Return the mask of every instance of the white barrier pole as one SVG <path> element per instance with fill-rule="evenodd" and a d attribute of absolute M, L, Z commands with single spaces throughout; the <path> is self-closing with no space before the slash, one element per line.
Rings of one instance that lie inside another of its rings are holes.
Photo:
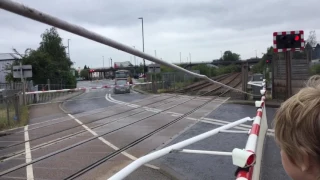
<path fill-rule="evenodd" d="M 170 153 L 171 151 L 176 150 L 182 149 L 182 148 L 207 138 L 214 135 L 218 133 L 222 130 L 226 130 L 238 125 L 242 124 L 248 121 L 253 120 L 249 117 L 245 117 L 247 118 L 244 118 L 220 127 L 201 134 L 191 138 L 178 143 L 167 147 L 157 151 L 141 157 L 130 164 L 108 179 L 111 180 L 121 180 L 128 176 L 131 173 L 137 169 L 144 164 Z"/>
<path fill-rule="evenodd" d="M 219 82 L 213 80 L 204 75 L 199 74 L 192 72 L 180 67 L 175 65 L 159 59 L 129 46 L 122 44 L 113 40 L 102 36 L 96 33 L 90 31 L 84 28 L 67 22 L 40 11 L 33 8 L 28 7 L 20 3 L 15 2 L 10 0 L 0 0 L 0 8 L 4 9 L 13 13 L 47 24 L 81 36 L 100 43 L 117 49 L 156 63 L 181 71 L 185 73 L 199 78 L 204 79 L 212 83 L 216 83 L 226 88 L 230 89 L 250 95 L 254 95 L 238 89 L 231 87 Z"/>

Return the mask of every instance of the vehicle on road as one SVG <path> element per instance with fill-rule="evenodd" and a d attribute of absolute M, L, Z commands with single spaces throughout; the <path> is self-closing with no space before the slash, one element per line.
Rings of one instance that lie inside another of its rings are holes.
<path fill-rule="evenodd" d="M 116 79 L 115 82 L 115 86 L 113 90 L 114 94 L 125 93 L 130 93 L 130 85 L 128 83 L 127 79 L 125 78 L 121 79 Z"/>
<path fill-rule="evenodd" d="M 136 74 L 132 77 L 135 79 L 139 79 L 139 76 L 140 75 Z"/>
<path fill-rule="evenodd" d="M 117 79 L 122 78 L 120 79 L 124 78 L 128 78 L 130 76 L 130 72 L 127 70 L 118 70 L 116 71 L 115 72 L 115 78 Z"/>

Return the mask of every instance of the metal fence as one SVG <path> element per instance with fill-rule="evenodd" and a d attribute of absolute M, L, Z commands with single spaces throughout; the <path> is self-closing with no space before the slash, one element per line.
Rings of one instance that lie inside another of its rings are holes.
<path fill-rule="evenodd" d="M 39 84 L 38 83 L 37 88 L 36 90 L 40 91 L 53 90 L 69 89 L 72 89 L 77 87 L 73 85 L 59 84 Z"/>
<path fill-rule="evenodd" d="M 86 91 L 84 90 L 68 90 L 70 91 L 58 92 L 47 92 L 32 94 L 27 94 L 25 95 L 25 99 L 26 105 L 42 103 L 53 103 L 62 102 L 76 96 L 80 95 Z M 23 100 L 21 96 L 20 103 L 23 103 Z"/>
<path fill-rule="evenodd" d="M 14 94 L 14 95 L 0 97 L 0 130 L 5 128 L 12 127 L 21 122 L 21 119 L 22 107 L 19 101 L 20 99 L 18 98 L 20 98 L 18 94 Z"/>
<path fill-rule="evenodd" d="M 20 82 L 12 82 L 8 83 L 0 83 L 0 89 L 11 90 L 22 90 L 23 88 L 23 84 Z M 33 85 L 33 81 L 26 81 L 26 91 L 29 91 L 27 90 L 32 89 Z"/>
<path fill-rule="evenodd" d="M 147 82 L 151 82 L 153 83 L 138 86 L 138 88 L 145 91 L 157 93 L 168 92 L 173 92 L 183 87 L 191 84 L 199 80 L 198 78 L 182 72 L 166 72 L 162 73 L 148 73 L 146 76 L 146 80 Z M 197 73 L 201 73 L 197 70 L 193 71 L 193 72 Z"/>
<path fill-rule="evenodd" d="M 25 104 L 23 104 L 23 95 L 21 91 L 17 93 L 4 93 L 0 94 L 0 130 L 9 128 L 13 127 L 17 125 L 26 123 L 28 118 L 27 112 L 27 105 L 35 105 L 41 103 L 56 103 L 63 102 L 69 99 L 82 94 L 86 90 L 69 90 L 71 91 L 57 92 L 43 92 L 39 93 L 39 92 L 32 94 L 25 94 Z"/>

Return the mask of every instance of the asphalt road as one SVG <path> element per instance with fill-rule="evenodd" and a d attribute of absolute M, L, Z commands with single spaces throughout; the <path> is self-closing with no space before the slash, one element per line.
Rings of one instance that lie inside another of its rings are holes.
<path fill-rule="evenodd" d="M 236 168 L 232 165 L 232 161 L 231 157 L 221 156 L 216 156 L 193 154 L 173 153 L 154 162 L 161 165 L 166 166 L 173 170 L 170 172 L 186 179 L 200 180 L 209 179 L 235 179 L 234 175 Z M 261 180 L 279 179 L 288 180 L 291 179 L 286 175 L 281 163 L 281 158 L 279 153 L 279 149 L 276 145 L 272 136 L 267 136 L 266 141 L 263 158 L 261 172 Z M 225 151 L 231 152 L 233 148 L 244 148 L 248 136 L 244 134 L 237 134 L 221 133 L 189 146 L 184 149 L 202 150 Z M 248 116 L 253 117 L 256 112 L 256 108 L 252 106 L 229 104 L 223 104 L 206 117 L 209 118 L 227 121 L 234 121 Z M 200 122 L 179 136 L 167 145 L 168 146 L 213 129 L 219 127 L 219 126 L 207 123 Z M 271 129 L 271 123 L 276 109 L 272 108 L 267 108 L 267 115 L 269 127 Z"/>
<path fill-rule="evenodd" d="M 128 148 L 123 152 L 85 173 L 75 179 L 106 179 L 137 158 L 142 156 L 162 147 L 178 142 L 232 121 L 248 116 L 254 117 L 256 108 L 249 106 L 222 104 L 228 99 L 222 98 L 211 100 L 207 98 L 195 98 L 186 96 L 166 95 L 144 95 L 133 92 L 129 94 L 113 94 L 112 89 L 92 89 L 64 103 L 62 107 L 65 112 L 59 110 L 62 106 L 54 105 L 40 106 L 32 110 L 31 119 L 28 132 L 20 129 L 13 134 L 0 137 L 0 142 L 7 142 L 1 145 L 0 156 L 4 157 L 13 156 L 0 163 L 0 174 L 4 171 L 40 157 L 44 159 L 30 166 L 19 169 L 0 177 L 0 179 L 25 179 L 32 171 L 35 179 L 64 179 L 74 174 L 112 153 L 117 153 L 119 148 L 124 148 L 137 139 L 149 134 L 146 138 L 136 145 Z M 230 157 L 186 154 L 171 154 L 142 167 L 126 179 L 169 179 L 157 170 L 158 167 L 165 167 L 171 169 L 174 174 L 181 174 L 186 179 L 235 179 L 233 174 L 235 170 Z M 213 137 L 192 145 L 187 149 L 196 149 L 230 151 L 235 147 L 244 147 L 248 136 L 244 134 L 219 134 Z M 279 151 L 275 145 L 272 137 L 268 137 L 263 161 L 262 174 L 263 179 L 288 179 L 283 171 L 280 160 Z M 77 86 L 87 88 L 113 84 L 113 81 L 103 80 L 105 81 L 81 82 Z M 189 112 L 190 114 L 165 129 L 154 132 L 159 128 Z M 275 109 L 268 109 L 268 117 L 273 116 Z M 31 146 L 31 153 L 24 154 L 27 146 Z M 198 119 L 206 117 L 204 121 L 198 123 Z M 192 111 L 200 105 L 204 105 L 196 111 Z M 26 142 L 26 132 L 30 140 Z M 45 158 L 48 154 L 53 155 Z M 12 153 L 17 153 L 14 157 Z"/>

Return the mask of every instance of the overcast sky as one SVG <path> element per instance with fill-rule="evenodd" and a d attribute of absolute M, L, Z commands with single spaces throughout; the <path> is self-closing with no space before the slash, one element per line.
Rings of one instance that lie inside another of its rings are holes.
<path fill-rule="evenodd" d="M 311 29 L 319 33 L 320 25 L 320 19 L 318 15 L 320 4 L 320 0 L 304 0 L 303 5 L 301 0 L 208 0 L 106 0 L 17 0 L 17 1 L 34 8 L 83 27 L 112 39 L 134 47 L 142 51 L 141 21 L 138 17 L 144 17 L 145 47 L 145 52 L 154 55 L 156 49 L 156 55 L 166 61 L 180 63 L 180 51 L 182 55 L 182 61 L 186 62 L 191 52 L 191 61 L 208 61 L 221 57 L 221 51 L 230 50 L 240 54 L 242 59 L 247 59 L 256 56 L 256 49 L 258 57 L 272 44 L 272 35 L 274 31 L 305 30 L 306 37 Z M 0 9 L 0 53 L 12 52 L 12 46 L 22 53 L 27 48 L 38 48 L 40 40 L 40 36 L 48 26 L 15 14 Z M 72 61 L 76 62 L 75 67 L 87 65 L 91 67 L 102 67 L 104 58 L 104 65 L 110 67 L 110 56 L 114 62 L 131 61 L 134 65 L 134 59 L 131 55 L 59 29 L 59 32 L 65 45 L 67 45 L 67 39 L 71 39 L 70 44 L 70 53 Z M 141 58 L 136 57 L 137 64 L 142 62 Z"/>

